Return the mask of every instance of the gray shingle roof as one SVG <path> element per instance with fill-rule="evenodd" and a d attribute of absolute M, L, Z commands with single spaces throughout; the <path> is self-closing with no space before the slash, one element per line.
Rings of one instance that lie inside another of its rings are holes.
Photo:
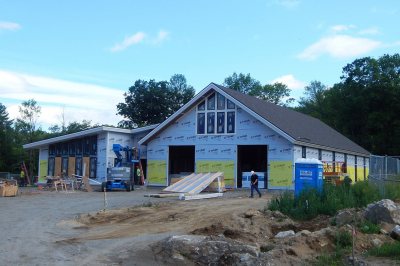
<path fill-rule="evenodd" d="M 238 101 L 277 127 L 297 141 L 329 147 L 335 149 L 337 149 L 368 155 L 371 153 L 366 150 L 346 137 L 316 118 L 306 115 L 284 107 L 279 106 L 242 93 L 222 86 L 214 83 L 213 84 Z"/>

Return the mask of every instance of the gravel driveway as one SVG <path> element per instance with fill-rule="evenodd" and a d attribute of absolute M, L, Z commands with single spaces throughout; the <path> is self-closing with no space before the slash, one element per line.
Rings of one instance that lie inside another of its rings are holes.
<path fill-rule="evenodd" d="M 80 214 L 97 212 L 104 209 L 104 192 L 69 192 L 39 191 L 33 188 L 21 188 L 18 197 L 0 197 L 0 223 L 2 227 L 0 234 L 0 265 L 152 265 L 151 261 L 147 261 L 144 251 L 150 242 L 159 240 L 174 233 L 170 232 L 153 235 L 130 237 L 121 239 L 97 240 L 84 243 L 66 243 L 62 240 L 73 237 L 80 233 L 73 221 Z M 144 197 L 145 194 L 158 193 L 161 189 L 147 188 L 141 188 L 131 192 L 107 192 L 107 209 L 112 209 L 128 207 L 151 203 L 174 201 L 174 198 L 154 198 Z M 244 197 L 248 194 L 248 190 L 225 193 L 224 197 Z M 124 255 L 124 249 L 129 250 L 128 258 L 136 258 L 135 261 L 117 263 L 119 258 Z M 109 262 L 114 251 L 117 259 Z M 139 254 L 132 254 L 132 250 L 136 250 Z"/>
<path fill-rule="evenodd" d="M 0 234 L 0 265 L 79 265 L 92 264 L 89 260 L 85 263 L 90 247 L 85 247 L 83 251 L 79 245 L 70 246 L 57 244 L 58 241 L 76 234 L 76 230 L 69 230 L 73 226 L 63 222 L 71 220 L 80 214 L 104 210 L 104 193 L 98 192 L 68 192 L 40 191 L 30 188 L 22 188 L 18 197 L 0 197 L 0 223 L 2 227 Z M 160 192 L 158 189 L 138 189 L 131 192 L 107 192 L 107 209 L 112 209 L 144 204 L 150 202 L 165 201 L 170 199 L 147 198 L 144 194 Z M 93 249 L 102 248 L 100 244 Z"/>

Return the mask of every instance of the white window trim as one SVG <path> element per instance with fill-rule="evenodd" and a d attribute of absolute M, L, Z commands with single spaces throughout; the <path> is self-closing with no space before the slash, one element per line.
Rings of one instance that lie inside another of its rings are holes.
<path fill-rule="evenodd" d="M 218 92 L 215 92 L 215 109 L 211 110 L 208 110 L 208 96 L 205 100 L 204 98 L 205 110 L 198 110 L 198 107 L 202 102 L 195 107 L 196 111 L 196 118 L 195 129 L 196 135 L 203 136 L 210 135 L 208 136 L 223 135 L 235 135 L 236 133 L 236 128 L 237 122 L 236 124 L 237 116 L 237 104 L 233 103 L 235 107 L 234 109 L 228 109 L 228 102 L 227 104 L 228 99 L 224 96 L 225 100 L 225 109 L 222 109 L 218 110 L 217 105 L 218 105 L 217 100 L 217 96 Z M 234 112 L 235 121 L 234 122 L 234 132 L 232 133 L 227 133 L 228 125 L 228 121 L 227 116 L 228 112 Z M 214 113 L 214 133 L 207 133 L 207 114 L 210 113 Z M 223 113 L 225 114 L 224 129 L 224 133 L 217 133 L 218 117 L 217 113 Z M 205 114 L 205 118 L 204 133 L 198 133 L 198 115 L 199 113 L 203 113 Z"/>

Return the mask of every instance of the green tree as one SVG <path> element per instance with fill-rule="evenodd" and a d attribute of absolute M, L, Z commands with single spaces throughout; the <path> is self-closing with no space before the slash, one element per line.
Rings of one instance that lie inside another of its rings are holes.
<path fill-rule="evenodd" d="M 262 90 L 262 86 L 260 82 L 257 80 L 251 77 L 249 73 L 246 75 L 242 73 L 237 74 L 235 71 L 231 76 L 225 78 L 223 85 L 231 89 L 236 90 L 245 94 L 250 94 L 251 92 L 260 91 Z"/>
<path fill-rule="evenodd" d="M 263 100 L 265 100 L 278 105 L 286 106 L 293 102 L 294 102 L 294 98 L 291 98 L 290 95 L 291 90 L 285 84 L 277 82 L 278 83 L 271 84 L 267 84 L 263 86 L 257 86 L 249 92 L 249 95 L 251 95 Z"/>
<path fill-rule="evenodd" d="M 187 85 L 186 80 L 183 75 L 174 75 L 169 82 L 165 81 L 161 81 L 149 80 L 151 81 L 138 80 L 130 87 L 128 92 L 124 93 L 125 103 L 119 103 L 117 106 L 117 113 L 126 119 L 119 123 L 119 126 L 130 128 L 140 127 L 163 122 L 166 119 L 191 99 L 194 95 L 194 90 L 192 86 Z"/>
<path fill-rule="evenodd" d="M 325 121 L 327 116 L 327 109 L 326 96 L 328 89 L 328 87 L 319 81 L 312 81 L 309 85 L 304 88 L 305 92 L 304 93 L 305 97 L 301 97 L 298 105 L 295 109 L 304 113 Z"/>
<path fill-rule="evenodd" d="M 61 126 L 56 124 L 49 127 L 50 135 L 49 137 L 52 137 L 64 135 L 74 133 L 88 129 L 99 126 L 100 125 L 94 124 L 96 125 L 91 125 L 91 121 L 89 120 L 83 120 L 80 122 L 76 121 L 70 122 L 65 127 L 65 123 L 62 123 Z"/>
<path fill-rule="evenodd" d="M 238 73 L 234 72 L 230 77 L 225 78 L 224 85 L 229 88 L 258 98 L 279 105 L 286 106 L 295 101 L 289 96 L 291 91 L 286 85 L 281 83 L 267 84 L 263 86 L 259 81 L 251 77 L 249 73 L 248 74 Z"/>
<path fill-rule="evenodd" d="M 306 98 L 302 98 L 299 104 L 298 110 L 320 119 L 369 151 L 376 154 L 399 155 L 400 153 L 400 108 L 400 54 L 384 55 L 377 59 L 368 57 L 357 59 L 343 68 L 343 75 L 340 82 L 329 89 L 319 82 L 312 82 L 306 89 Z"/>
<path fill-rule="evenodd" d="M 172 92 L 171 97 L 174 97 L 174 99 L 169 99 L 171 100 L 172 108 L 173 110 L 177 110 L 186 103 L 192 99 L 195 94 L 195 90 L 192 86 L 187 84 L 187 81 L 184 75 L 180 74 L 176 74 L 171 77 L 168 85 L 168 89 Z"/>
<path fill-rule="evenodd" d="M 34 99 L 29 99 L 29 100 L 22 102 L 21 106 L 19 106 L 20 118 L 18 118 L 14 124 L 15 130 L 19 135 L 18 138 L 18 143 L 23 144 L 29 143 L 43 139 L 47 134 L 37 127 L 37 122 L 41 112 L 41 108 Z M 32 179 L 33 173 L 37 173 L 38 151 L 30 149 L 28 152 L 28 157 L 22 156 L 21 161 L 27 161 L 26 165 L 28 169 L 30 178 Z"/>
<path fill-rule="evenodd" d="M 22 102 L 21 106 L 19 106 L 20 119 L 19 117 L 17 120 L 18 128 L 19 130 L 24 132 L 26 136 L 26 141 L 29 142 L 33 142 L 35 139 L 35 135 L 37 127 L 37 121 L 40 116 L 41 112 L 41 108 L 34 99 L 29 99 L 29 100 Z"/>
<path fill-rule="evenodd" d="M 356 60 L 343 68 L 343 73 L 341 85 L 334 86 L 335 94 L 338 98 L 334 99 L 338 110 L 336 114 L 343 122 L 342 129 L 345 134 L 372 152 L 377 154 L 400 155 L 400 149 L 400 119 L 399 115 L 400 111 L 400 54 L 385 55 L 377 59 L 367 57 Z"/>
<path fill-rule="evenodd" d="M 0 171 L 12 171 L 11 165 L 14 164 L 13 159 L 15 159 L 13 155 L 13 142 L 14 142 L 13 138 L 14 134 L 12 127 L 13 121 L 9 119 L 9 115 L 7 111 L 5 106 L 0 102 Z"/>

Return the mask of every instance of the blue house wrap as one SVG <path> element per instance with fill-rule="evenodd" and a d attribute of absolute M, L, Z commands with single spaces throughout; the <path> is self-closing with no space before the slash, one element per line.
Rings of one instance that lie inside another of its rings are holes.
<path fill-rule="evenodd" d="M 303 157 L 330 160 L 342 157 L 367 158 L 370 153 L 317 119 L 227 88 L 211 83 L 191 100 L 174 114 L 138 142 L 147 146 L 147 179 L 149 185 L 160 186 L 166 186 L 170 184 L 172 177 L 184 175 L 191 172 L 215 172 L 220 171 L 224 173 L 226 187 L 239 187 L 248 186 L 247 177 L 251 170 L 256 171 L 259 175 L 261 187 L 272 189 L 294 189 L 294 163 L 296 159 Z M 358 174 L 359 179 L 365 178 L 366 171 Z M 366 163 L 361 167 L 368 168 L 368 160 L 362 160 Z"/>

